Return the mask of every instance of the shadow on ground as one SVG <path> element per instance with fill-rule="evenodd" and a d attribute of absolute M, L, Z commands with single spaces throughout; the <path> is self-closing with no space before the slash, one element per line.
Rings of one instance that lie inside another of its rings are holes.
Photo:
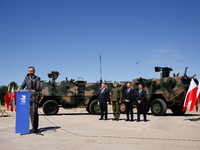
<path fill-rule="evenodd" d="M 54 126 L 56 127 L 49 127 L 39 128 L 39 132 L 40 132 L 43 133 L 41 132 L 52 131 L 57 132 L 56 129 L 60 129 L 62 127 L 58 126 Z"/>
<path fill-rule="evenodd" d="M 198 118 L 185 119 L 183 120 L 195 121 L 200 121 L 200 117 Z"/>

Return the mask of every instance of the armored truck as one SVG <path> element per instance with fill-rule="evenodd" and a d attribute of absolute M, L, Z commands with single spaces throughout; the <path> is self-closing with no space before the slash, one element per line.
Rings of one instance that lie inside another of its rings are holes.
<path fill-rule="evenodd" d="M 56 71 L 53 71 L 47 76 L 53 79 L 49 82 L 41 81 L 41 98 L 39 102 L 39 107 L 43 107 L 43 111 L 46 115 L 50 115 L 57 114 L 61 105 L 64 108 L 86 108 L 87 111 L 92 114 L 100 114 L 100 108 L 98 104 L 98 93 L 100 89 L 100 82 L 94 83 L 88 83 L 81 77 L 76 81 L 72 79 L 69 81 L 66 77 L 66 80 L 61 82 L 55 82 L 60 73 Z M 173 77 L 168 77 L 173 68 L 163 67 L 155 67 L 155 72 L 161 72 L 161 75 L 159 79 L 152 79 L 136 78 L 131 81 L 131 87 L 136 91 L 138 87 L 138 84 L 142 84 L 144 89 L 147 93 L 146 98 L 147 103 L 146 108 L 146 113 L 151 109 L 152 114 L 156 116 L 160 116 L 166 114 L 167 109 L 171 109 L 174 115 L 183 115 L 186 111 L 182 112 L 185 96 L 189 87 L 190 82 L 192 78 L 193 78 L 197 85 L 198 82 L 194 75 L 190 77 L 186 75 L 187 67 L 183 76 L 179 76 L 179 72 L 178 74 L 173 73 Z M 125 114 L 126 111 L 125 104 L 123 101 L 120 105 L 120 111 Z M 113 83 L 104 83 L 111 93 L 113 87 Z M 127 82 L 124 82 L 119 85 L 122 91 L 126 90 Z M 136 104 L 134 100 L 133 108 L 135 108 Z"/>
<path fill-rule="evenodd" d="M 98 103 L 98 94 L 101 86 L 100 83 L 88 83 L 81 77 L 80 76 L 76 82 L 73 78 L 69 81 L 66 77 L 66 80 L 61 82 L 55 82 L 59 75 L 59 72 L 55 71 L 52 71 L 52 72 L 48 74 L 48 77 L 53 79 L 49 82 L 41 81 L 40 89 L 42 91 L 40 92 L 41 98 L 39 102 L 39 107 L 43 107 L 43 112 L 47 115 L 53 115 L 58 113 L 60 105 L 64 108 L 86 108 L 87 111 L 92 114 L 99 114 L 100 110 L 100 108 L 97 103 Z M 113 83 L 105 83 L 106 87 L 107 88 L 111 91 L 113 87 Z"/>
<path fill-rule="evenodd" d="M 194 75 L 190 77 L 186 75 L 187 67 L 185 68 L 185 72 L 183 76 L 179 76 L 179 72 L 178 74 L 173 73 L 173 77 L 169 77 L 170 71 L 172 71 L 172 68 L 164 67 L 155 67 L 155 71 L 158 72 L 162 71 L 160 79 L 149 79 L 139 78 L 133 79 L 131 83 L 132 89 L 137 90 L 138 88 L 138 84 L 142 84 L 144 89 L 145 91 L 146 89 L 146 101 L 147 103 L 146 108 L 146 112 L 148 112 L 150 108 L 152 113 L 152 114 L 156 116 L 158 116 L 165 115 L 167 109 L 171 109 L 174 115 L 183 115 L 186 111 L 182 112 L 185 96 L 189 87 L 190 82 L 192 78 L 193 78 L 196 83 L 197 84 L 199 83 L 198 82 L 196 78 L 194 78 L 197 75 Z M 120 106 L 120 109 L 122 113 L 126 111 L 125 109 L 125 105 L 123 102 Z M 120 85 L 123 92 L 126 88 L 126 84 L 128 83 L 124 83 Z M 134 103 L 133 108 L 136 107 L 136 103 Z"/>

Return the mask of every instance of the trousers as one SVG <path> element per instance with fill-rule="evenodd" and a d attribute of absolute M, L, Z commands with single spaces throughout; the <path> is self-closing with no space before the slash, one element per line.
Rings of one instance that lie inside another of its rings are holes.
<path fill-rule="evenodd" d="M 32 128 L 32 129 L 37 130 L 38 128 L 38 123 L 39 119 L 38 114 L 38 103 L 35 99 L 34 97 L 32 98 L 30 98 L 30 113 L 29 114 L 31 122 Z"/>
<path fill-rule="evenodd" d="M 131 116 L 131 120 L 133 120 L 133 103 L 129 102 L 127 103 L 125 103 L 126 109 L 126 113 L 128 121 L 129 119 L 129 112 Z"/>
<path fill-rule="evenodd" d="M 117 101 L 112 101 L 113 114 L 114 118 L 119 119 L 120 115 L 120 111 L 119 102 Z"/>
<path fill-rule="evenodd" d="M 107 119 L 107 104 L 105 103 L 100 103 L 101 117 L 102 120 L 104 115 L 105 115 L 105 119 Z"/>
<path fill-rule="evenodd" d="M 137 119 L 140 120 L 140 112 L 142 109 L 144 120 L 146 120 L 146 109 L 145 111 L 146 104 L 137 104 Z"/>

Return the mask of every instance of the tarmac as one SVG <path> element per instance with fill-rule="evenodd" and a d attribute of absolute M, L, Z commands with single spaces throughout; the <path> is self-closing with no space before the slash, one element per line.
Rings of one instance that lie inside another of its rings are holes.
<path fill-rule="evenodd" d="M 109 111 L 108 120 L 97 120 L 101 117 L 98 115 L 92 115 L 88 113 L 85 108 L 67 109 L 60 108 L 59 113 L 56 115 L 48 116 L 44 115 L 41 108 L 39 108 L 39 129 L 42 134 L 33 134 L 21 135 L 15 133 L 15 112 L 5 111 L 11 116 L 0 117 L 0 150 L 30 150 L 34 149 L 51 150 L 93 150 L 91 149 L 100 150 L 122 150 L 120 149 L 129 150 L 136 149 L 145 150 L 192 150 L 200 150 L 200 112 L 186 112 L 186 114 L 182 116 L 174 116 L 170 109 L 165 116 L 153 116 L 150 111 L 147 115 L 147 122 L 142 121 L 138 122 L 134 121 L 130 122 L 125 121 L 126 117 L 126 114 L 120 114 L 120 121 L 112 121 L 113 116 L 111 104 L 108 108 Z M 136 119 L 136 109 L 134 109 L 134 119 Z M 143 119 L 142 114 L 140 119 Z"/>

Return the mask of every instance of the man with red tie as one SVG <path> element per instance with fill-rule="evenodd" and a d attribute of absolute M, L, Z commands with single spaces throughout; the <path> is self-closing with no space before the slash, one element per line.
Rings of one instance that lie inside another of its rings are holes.
<path fill-rule="evenodd" d="M 100 105 L 101 115 L 101 116 L 99 120 L 103 120 L 104 112 L 105 114 L 105 120 L 107 120 L 107 105 L 108 105 L 110 100 L 109 95 L 109 90 L 105 88 L 105 84 L 103 82 L 101 85 L 101 90 L 99 91 L 98 100 L 98 105 Z"/>

